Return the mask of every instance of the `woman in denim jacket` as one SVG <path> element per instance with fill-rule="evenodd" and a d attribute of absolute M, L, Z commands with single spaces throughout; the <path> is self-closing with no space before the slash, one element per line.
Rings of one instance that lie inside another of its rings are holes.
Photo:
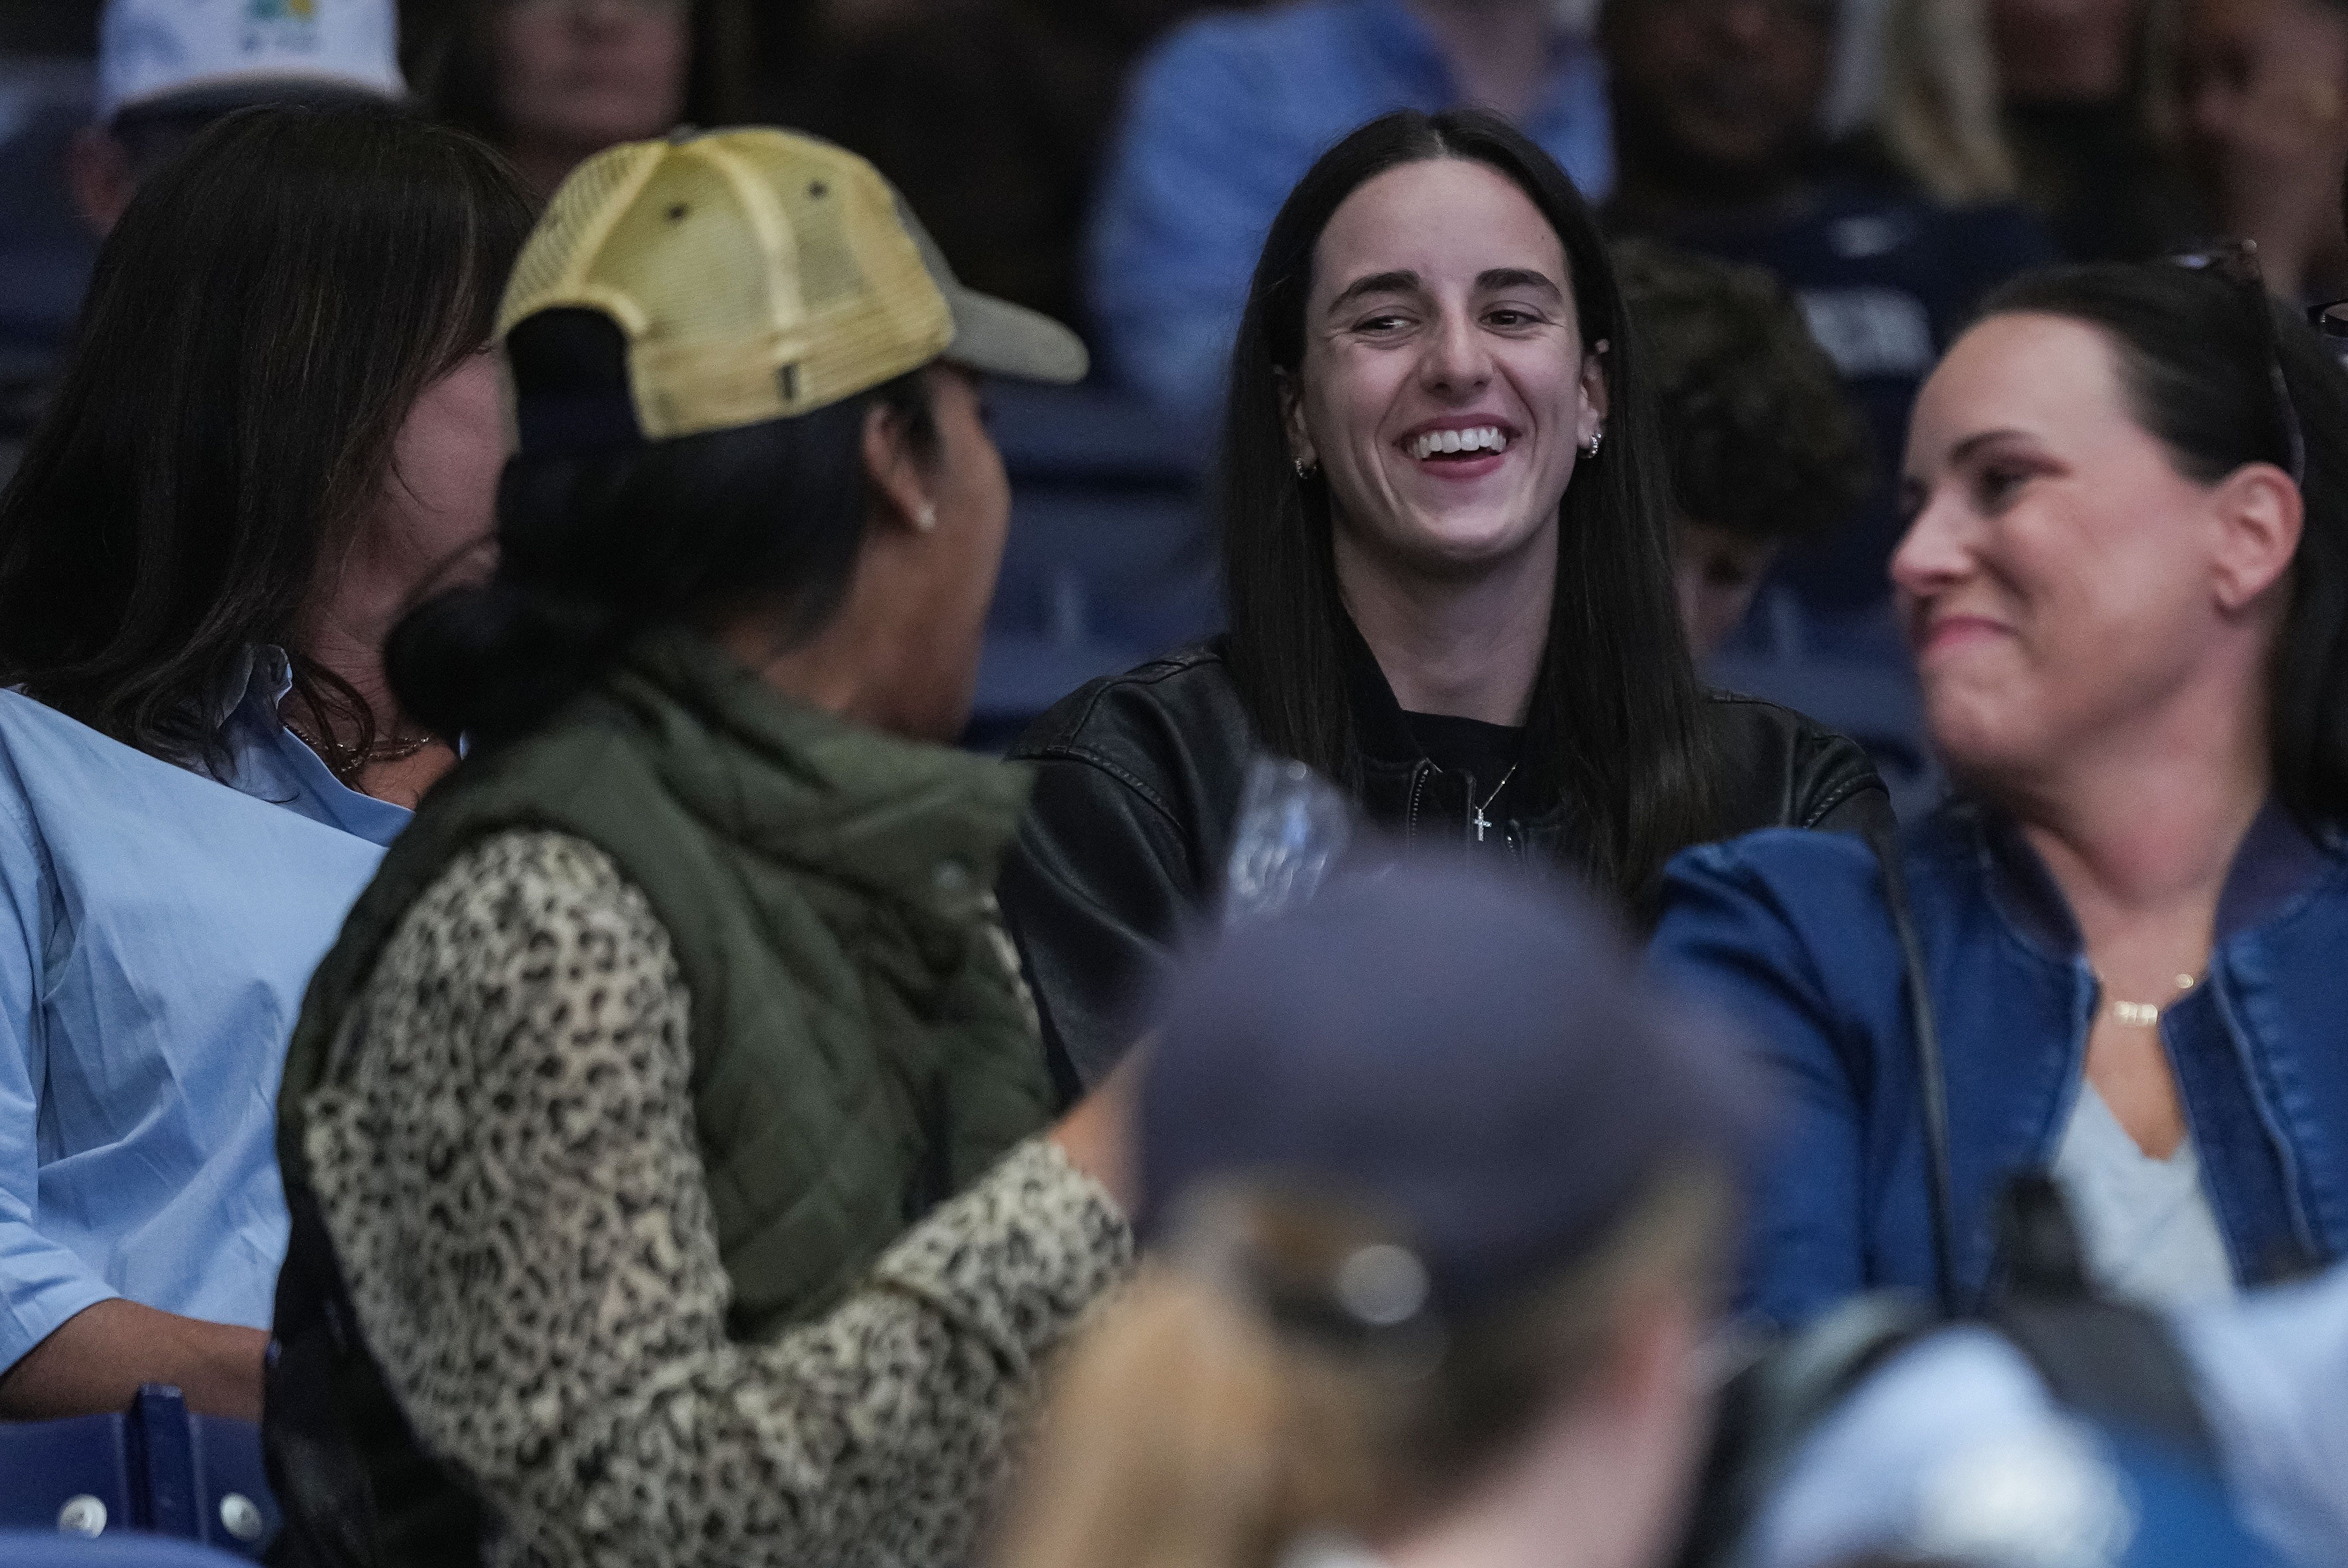
<path fill-rule="evenodd" d="M 2098 1283 L 2140 1301 L 2200 1300 L 2348 1254 L 2348 382 L 2316 336 L 2257 287 L 2254 254 L 2238 249 L 2189 266 L 2099 267 L 2038 275 L 2004 289 L 1931 377 L 1913 417 L 1904 485 L 1912 524 L 1891 565 L 1935 743 L 1961 792 L 1897 841 L 1944 1057 L 1952 1193 L 1947 1274 L 1937 1254 L 1925 1115 L 1903 964 L 1876 853 L 1856 839 L 1773 831 L 1684 853 L 1671 867 L 1653 960 L 1661 970 L 1726 1005 L 1754 1030 L 1784 1081 L 1791 1109 L 1759 1200 L 1745 1305 L 1760 1317 L 1791 1323 L 1865 1287 L 1909 1286 L 1972 1304 L 1994 1278 L 1996 1198 L 2011 1173 L 2050 1169 L 2069 1195 Z"/>

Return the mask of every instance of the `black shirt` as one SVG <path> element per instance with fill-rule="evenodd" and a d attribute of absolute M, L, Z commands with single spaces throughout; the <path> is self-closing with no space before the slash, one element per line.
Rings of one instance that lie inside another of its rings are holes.
<path fill-rule="evenodd" d="M 1511 806 L 1520 801 L 1517 767 L 1522 749 L 1524 729 L 1459 717 L 1404 711 L 1403 717 L 1412 736 L 1429 760 L 1444 771 L 1465 776 L 1471 803 L 1491 825 L 1485 841 L 1504 841 L 1500 828 L 1509 820 Z"/>

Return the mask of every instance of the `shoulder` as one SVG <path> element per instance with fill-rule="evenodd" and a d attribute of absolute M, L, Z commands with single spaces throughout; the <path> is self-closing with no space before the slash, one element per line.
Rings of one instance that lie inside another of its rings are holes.
<path fill-rule="evenodd" d="M 1176 777 L 1228 757 L 1235 769 L 1249 751 L 1252 728 L 1217 639 L 1147 663 L 1123 674 L 1091 682 L 1057 704 L 1035 722 L 1010 752 L 1011 759 L 1042 764 L 1068 763 L 1088 768 L 1147 795 L 1167 793 Z"/>
<path fill-rule="evenodd" d="M 1779 828 L 1760 830 L 1682 851 L 1666 865 L 1663 903 L 1665 926 L 1678 920 L 1711 926 L 1766 921 L 1816 935 L 1828 951 L 1862 933 L 1879 933 L 1890 942 L 1881 861 L 1874 846 L 1858 834 L 1818 832 Z M 1971 810 L 1961 802 L 1945 806 L 1898 832 L 1894 841 L 1910 897 L 1921 914 L 1971 891 L 1978 848 Z"/>
<path fill-rule="evenodd" d="M 1349 80 L 1362 46 L 1363 9 L 1360 0 L 1307 0 L 1246 10 L 1213 10 L 1171 30 L 1146 54 L 1133 74 L 1128 92 L 1137 124 L 1188 127 L 1198 132 L 1218 127 L 1234 147 L 1273 126 L 1293 127 L 1300 92 L 1320 83 L 1320 92 L 1304 91 L 1304 100 L 1315 102 L 1327 92 L 1327 82 Z"/>
<path fill-rule="evenodd" d="M 1889 822 L 1888 793 L 1871 759 L 1854 740 L 1794 710 L 1760 699 L 1724 691 L 1711 691 L 1706 705 L 1726 800 L 1727 825 L 1732 832 L 1770 827 L 1815 828 L 1832 820 L 1842 827 L 1853 806 L 1882 801 L 1882 820 Z"/>
<path fill-rule="evenodd" d="M 1358 7 L 1356 0 L 1303 0 L 1251 10 L 1212 10 L 1172 29 L 1151 50 L 1142 68 L 1148 73 L 1241 71 L 1258 60 L 1284 60 L 1292 67 L 1294 51 L 1325 46 L 1340 37 Z"/>
<path fill-rule="evenodd" d="M 518 978 L 532 988 L 567 989 L 650 976 L 672 979 L 676 970 L 669 936 L 644 896 L 604 851 L 584 839 L 551 830 L 516 829 L 487 834 L 453 855 L 403 915 L 375 971 L 370 988 L 376 992 L 469 979 L 497 985 Z"/>
<path fill-rule="evenodd" d="M 1706 902 L 1732 893 L 1739 903 L 1832 924 L 1856 905 L 1880 902 L 1880 868 L 1871 846 L 1855 835 L 1821 833 L 1791 828 L 1770 828 L 1681 851 L 1666 866 L 1664 901 L 1667 920 L 1673 906 Z"/>
<path fill-rule="evenodd" d="M 1718 743 L 1729 751 L 1732 761 L 1772 756 L 1791 756 L 1821 750 L 1858 749 L 1854 742 L 1797 710 L 1766 699 L 1723 689 L 1706 689 L 1706 710 Z"/>
<path fill-rule="evenodd" d="M 1210 11 L 1172 29 L 1146 54 L 1135 70 L 1131 90 L 1137 104 L 1196 108 L 1196 95 L 1234 93 L 1303 45 L 1309 45 L 1327 25 L 1315 15 L 1331 7 L 1317 4 L 1300 6 L 1276 6 L 1255 12 Z"/>

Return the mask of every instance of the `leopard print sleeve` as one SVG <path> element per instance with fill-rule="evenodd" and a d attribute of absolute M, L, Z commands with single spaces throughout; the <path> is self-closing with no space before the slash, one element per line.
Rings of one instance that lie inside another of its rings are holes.
<path fill-rule="evenodd" d="M 967 1561 L 1035 1391 L 1037 1362 L 1131 1264 L 1131 1234 L 1110 1198 L 1045 1141 L 1030 1142 L 895 1243 L 859 1293 L 828 1315 L 764 1345 L 736 1344 L 724 1332 L 728 1286 L 715 1241 L 689 1102 L 688 999 L 664 928 L 605 855 L 576 838 L 532 830 L 493 837 L 454 861 L 403 921 L 337 1040 L 326 1086 L 312 1095 L 305 1151 L 362 1327 L 421 1439 L 475 1485 L 500 1522 L 488 1559 L 501 1564 L 951 1564 Z"/>

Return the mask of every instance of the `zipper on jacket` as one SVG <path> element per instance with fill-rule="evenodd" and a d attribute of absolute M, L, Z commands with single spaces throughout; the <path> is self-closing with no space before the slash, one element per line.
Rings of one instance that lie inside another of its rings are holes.
<path fill-rule="evenodd" d="M 1415 843 L 1416 827 L 1426 782 L 1435 768 L 1431 761 L 1422 758 L 1414 765 L 1409 796 L 1406 803 L 1405 821 L 1405 843 L 1407 848 Z"/>

